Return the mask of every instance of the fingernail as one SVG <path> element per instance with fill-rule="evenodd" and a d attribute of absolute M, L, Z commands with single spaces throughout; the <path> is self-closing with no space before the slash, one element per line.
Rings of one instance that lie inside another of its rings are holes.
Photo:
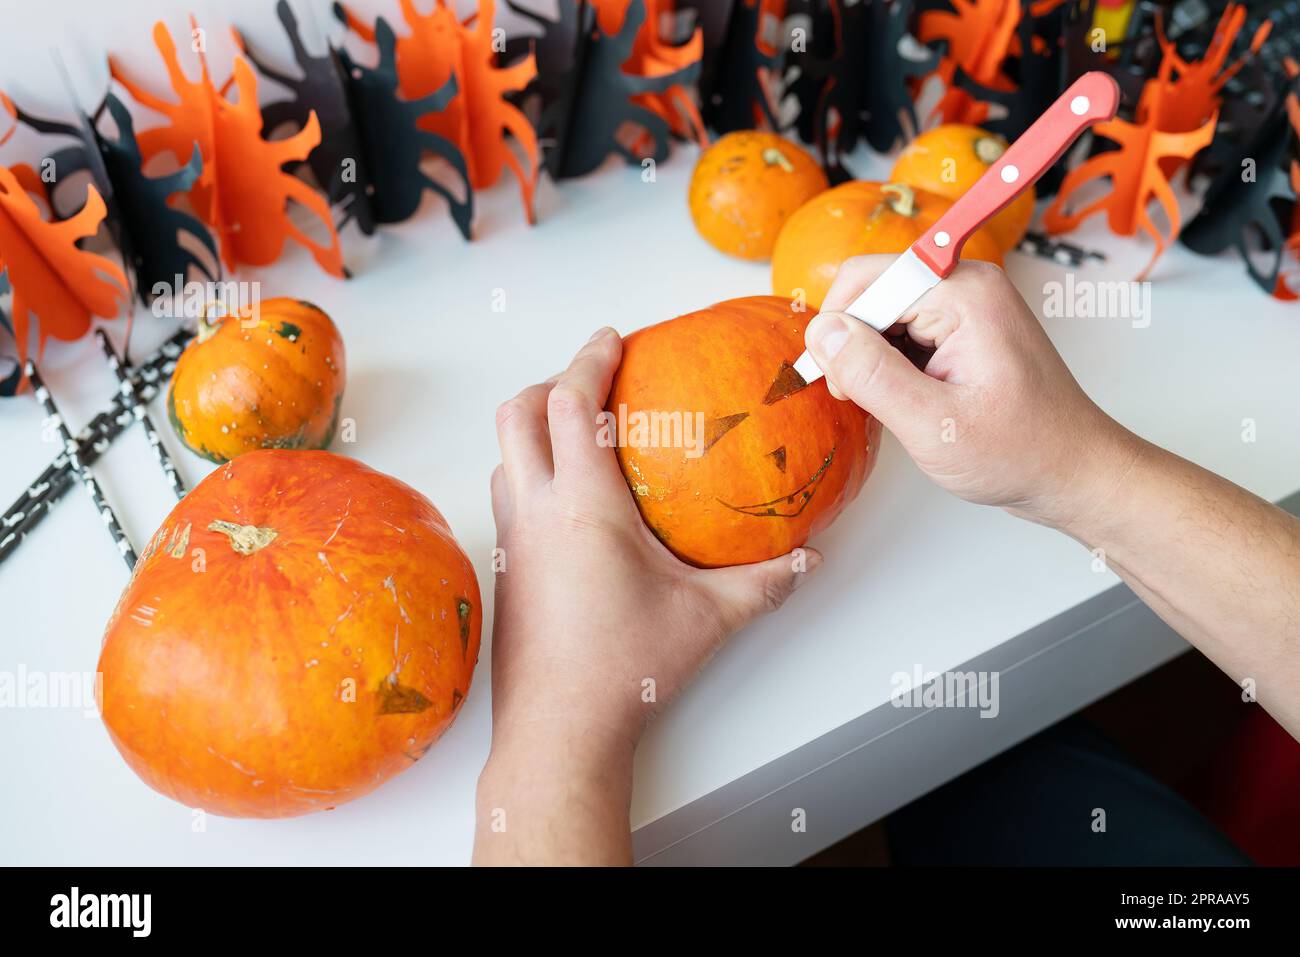
<path fill-rule="evenodd" d="M 837 315 L 830 313 L 816 315 L 810 324 L 807 339 L 815 356 L 820 359 L 833 359 L 842 349 L 848 340 L 850 331 L 845 321 Z"/>
<path fill-rule="evenodd" d="M 589 343 L 594 342 L 606 336 L 615 330 L 607 326 L 599 329 L 593 334 L 589 340 Z"/>

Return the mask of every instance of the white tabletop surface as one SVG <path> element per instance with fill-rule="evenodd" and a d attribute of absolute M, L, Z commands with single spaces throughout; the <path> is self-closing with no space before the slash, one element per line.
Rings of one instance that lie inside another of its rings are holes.
<path fill-rule="evenodd" d="M 438 203 L 428 197 L 420 215 L 369 240 L 345 233 L 343 250 L 357 278 L 344 283 L 322 274 L 299 248 L 270 270 L 242 270 L 238 278 L 261 281 L 264 295 L 290 294 L 322 304 L 343 330 L 350 372 L 342 414 L 356 421 L 357 442 L 335 448 L 422 489 L 444 513 L 476 567 L 488 605 L 492 587 L 488 478 L 498 459 L 492 416 L 499 401 L 560 369 L 595 327 L 608 323 L 625 332 L 728 297 L 769 292 L 767 267 L 724 258 L 696 236 L 684 200 L 695 150 L 680 147 L 651 183 L 616 163 L 588 178 L 539 188 L 539 226 L 525 226 L 513 183 L 480 193 L 475 243 L 464 243 Z M 1065 537 L 947 497 L 927 483 L 888 436 L 876 470 L 857 502 L 817 542 L 828 563 L 784 610 L 739 635 L 649 731 L 637 756 L 633 823 L 649 823 L 887 701 L 894 672 L 952 668 L 1111 586 L 1115 577 L 1092 571 L 1089 554 Z M 474 783 L 488 749 L 491 651 L 485 622 L 484 649 L 469 698 L 456 723 L 421 762 L 371 795 L 327 814 L 274 822 L 208 818 L 198 830 L 191 811 L 147 789 L 122 762 L 98 719 L 75 710 L 8 709 L 0 713 L 0 863 L 308 863 L 331 864 L 464 863 L 471 849 Z M 1150 326 L 1105 319 L 1046 319 L 1047 330 L 1084 386 L 1107 411 L 1138 432 L 1275 501 L 1300 489 L 1300 311 L 1259 293 L 1233 259 L 1201 259 L 1175 247 L 1155 270 Z M 104 623 L 125 581 L 126 571 L 83 493 L 70 493 L 0 570 L 0 671 L 80 672 L 94 669 Z M 118 440 L 96 470 L 135 543 L 143 544 L 170 508 L 169 492 L 137 428 Z M 58 451 L 41 437 L 41 411 L 29 396 L 0 402 L 0 496 L 7 505 Z M 93 340 L 48 347 L 45 374 L 74 426 L 103 406 L 115 387 Z M 1114 240 L 1095 224 L 1070 239 L 1110 253 L 1107 264 L 1084 267 L 1079 276 L 1128 280 L 1150 253 L 1145 242 Z M 1014 253 L 1007 268 L 1036 312 L 1043 310 L 1043 283 L 1064 276 L 1059 266 Z M 170 330 L 143 316 L 139 321 L 138 354 Z M 211 467 L 178 450 L 183 474 L 194 483 Z M 1245 419 L 1253 420 L 1257 441 L 1242 441 Z M 0 151 L 0 162 L 34 158 Z M 507 308 L 492 310 L 499 289 Z"/>

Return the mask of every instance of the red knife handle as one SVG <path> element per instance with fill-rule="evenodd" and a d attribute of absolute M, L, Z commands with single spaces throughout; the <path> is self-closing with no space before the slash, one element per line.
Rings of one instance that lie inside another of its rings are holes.
<path fill-rule="evenodd" d="M 965 241 L 980 227 L 1040 178 L 1090 125 L 1115 117 L 1119 102 L 1118 83 L 1107 73 L 1092 71 L 1081 76 L 1027 129 L 911 248 L 914 253 L 940 278 L 946 277 L 955 266 Z"/>

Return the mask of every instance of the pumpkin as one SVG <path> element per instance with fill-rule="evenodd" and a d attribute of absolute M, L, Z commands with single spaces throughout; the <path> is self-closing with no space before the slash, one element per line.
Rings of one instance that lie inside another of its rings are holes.
<path fill-rule="evenodd" d="M 775 133 L 749 130 L 727 133 L 701 155 L 694 170 L 689 189 L 689 208 L 697 230 L 710 244 L 724 253 L 750 260 L 767 260 L 784 221 L 807 200 L 829 186 L 824 170 L 806 150 Z"/>
<path fill-rule="evenodd" d="M 823 379 L 806 386 L 791 366 L 804 349 L 804 330 L 812 313 L 795 311 L 787 299 L 763 296 L 734 299 L 634 332 L 624 340 L 621 364 L 615 376 L 598 438 L 616 446 L 619 463 L 647 527 L 678 557 L 697 566 L 710 567 L 757 562 L 791 552 L 832 521 L 859 492 L 875 461 L 880 437 L 879 423 L 853 404 L 832 398 Z"/>
<path fill-rule="evenodd" d="M 102 716 L 115 745 L 135 772 L 154 789 L 188 806 L 231 817 L 285 817 L 333 807 L 361 796 L 416 762 L 449 726 L 467 695 L 481 640 L 481 601 L 473 568 L 437 509 L 415 489 L 350 459 L 323 451 L 258 450 L 246 453 L 214 471 L 177 504 L 145 549 L 107 625 L 99 664 Z"/>
<path fill-rule="evenodd" d="M 312 304 L 289 298 L 273 298 L 211 321 L 201 319 L 198 333 L 178 359 L 166 398 L 169 417 L 181 442 L 201 456 L 219 464 L 255 448 L 320 449 L 327 447 L 336 432 L 346 376 L 343 345 L 335 325 L 324 312 Z"/>
<path fill-rule="evenodd" d="M 1005 151 L 1008 145 L 1002 137 L 974 126 L 953 123 L 942 125 L 920 135 L 902 150 L 890 174 L 891 182 L 907 184 L 954 201 L 967 191 Z M 985 225 L 1003 252 L 1015 249 L 1024 237 L 1034 213 L 1035 192 L 1031 184 Z"/>
<path fill-rule="evenodd" d="M 805 204 L 787 221 L 778 238 L 772 260 L 772 287 L 774 294 L 804 300 L 813 309 L 819 309 L 842 262 L 852 256 L 876 253 L 903 253 L 952 205 L 949 200 L 905 185 L 852 181 L 828 190 Z M 962 258 L 979 259 L 1001 264 L 1001 249 L 983 227 L 970 236 L 962 250 Z"/>

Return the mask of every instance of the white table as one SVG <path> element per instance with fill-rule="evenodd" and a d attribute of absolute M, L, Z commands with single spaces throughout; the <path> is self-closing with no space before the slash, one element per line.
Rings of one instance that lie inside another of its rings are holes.
<path fill-rule="evenodd" d="M 857 502 L 818 541 L 828 565 L 777 614 L 740 634 L 648 732 L 638 754 L 633 815 L 637 859 L 649 863 L 790 863 L 808 856 L 1181 652 L 1186 647 L 1076 544 L 1054 533 L 948 497 L 926 482 L 888 437 L 876 470 Z M 497 403 L 559 369 L 596 326 L 609 323 L 625 332 L 730 296 L 768 292 L 767 267 L 726 259 L 695 236 L 684 202 L 694 150 L 678 149 L 653 183 L 616 164 L 587 179 L 539 188 L 540 226 L 524 226 L 513 183 L 480 194 L 476 243 L 465 245 L 437 202 L 370 242 L 345 234 L 345 253 L 358 278 L 346 283 L 324 276 L 298 248 L 273 268 L 239 275 L 263 283 L 264 295 L 292 294 L 324 305 L 343 329 L 350 373 L 343 413 L 357 422 L 357 442 L 339 450 L 419 487 L 442 509 L 474 563 L 490 604 L 493 536 L 487 481 L 498 456 L 492 421 Z M 130 772 L 96 719 L 75 710 L 0 710 L 0 863 L 161 864 L 307 863 L 350 864 L 465 863 L 471 852 L 475 780 L 488 749 L 490 641 L 484 649 L 469 699 L 455 725 L 419 764 L 366 798 L 328 813 L 276 822 L 208 818 L 199 831 L 190 810 L 152 792 Z M 1114 416 L 1137 431 L 1276 502 L 1300 491 L 1300 313 L 1250 287 L 1238 262 L 1197 258 L 1176 247 L 1156 268 L 1150 327 L 1106 319 L 1047 319 L 1049 333 L 1086 389 Z M 80 490 L 68 495 L 0 572 L 0 671 L 93 671 L 104 623 L 125 580 L 125 569 Z M 96 470 L 136 544 L 143 544 L 170 507 L 169 493 L 137 427 L 120 438 Z M 892 675 L 917 669 L 999 672 L 999 715 L 985 720 L 974 709 L 898 709 L 889 704 Z M 44 363 L 47 378 L 75 426 L 102 407 L 115 386 L 92 339 L 68 346 L 52 342 Z M 41 439 L 41 411 L 30 397 L 0 403 L 0 497 L 7 504 L 57 451 Z M 1112 255 L 1079 275 L 1128 280 L 1150 253 L 1147 244 L 1111 239 L 1096 223 L 1070 239 Z M 1015 254 L 1007 268 L 1036 311 L 1043 306 L 1043 283 L 1064 275 L 1051 263 Z M 137 353 L 170 330 L 141 318 Z M 179 450 L 183 473 L 195 483 L 210 467 Z M 1254 419 L 1257 442 L 1242 442 L 1243 419 Z M 131 33 L 142 50 L 145 18 L 135 15 Z M 506 310 L 493 312 L 494 291 L 504 289 Z M 804 811 L 806 831 L 790 826 L 797 808 Z"/>

